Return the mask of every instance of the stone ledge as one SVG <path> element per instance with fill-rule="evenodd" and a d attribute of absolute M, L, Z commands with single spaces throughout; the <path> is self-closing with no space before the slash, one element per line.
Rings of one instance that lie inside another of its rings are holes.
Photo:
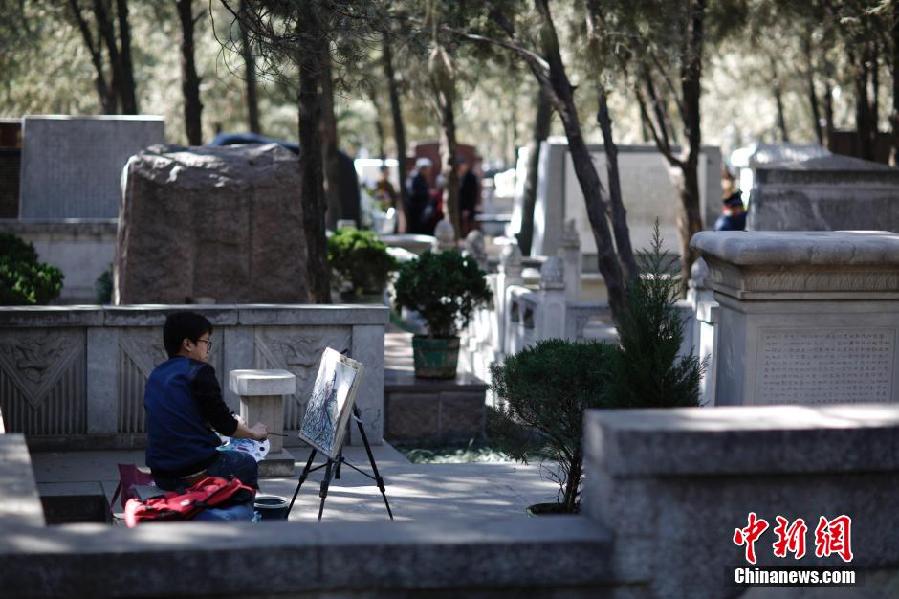
<path fill-rule="evenodd" d="M 194 523 L 150 524 L 132 530 L 91 524 L 65 525 L 51 529 L 13 526 L 0 541 L 0 588 L 16 597 L 129 596 L 183 596 L 208 593 L 220 596 L 291 593 L 320 590 L 512 588 L 547 588 L 611 585 L 610 536 L 596 524 L 582 517 L 550 517 L 538 520 L 511 520 L 503 522 L 459 523 Z M 209 577 L 209 568 L 216 564 L 216 577 Z"/>
<path fill-rule="evenodd" d="M 314 325 L 318 326 L 337 325 L 353 326 L 358 325 L 380 325 L 388 323 L 389 313 L 385 306 L 346 305 L 280 304 L 135 304 L 115 306 L 85 305 L 65 306 L 18 306 L 0 307 L 0 327 L 69 326 L 162 326 L 168 314 L 179 311 L 192 310 L 203 314 L 216 326 L 253 325 Z"/>
<path fill-rule="evenodd" d="M 585 455 L 595 455 L 604 472 L 621 477 L 729 475 L 861 472 L 888 472 L 899 470 L 899 406 L 878 404 L 855 404 L 851 406 L 810 407 L 788 406 L 766 407 L 729 407 L 626 411 L 589 411 L 585 416 L 584 439 Z"/>
<path fill-rule="evenodd" d="M 707 261 L 709 257 L 740 266 L 770 266 L 780 268 L 789 266 L 791 270 L 805 266 L 846 267 L 848 276 L 856 266 L 899 266 L 899 235 L 886 232 L 845 231 L 841 232 L 701 232 L 694 235 L 691 241 L 691 247 L 700 252 Z"/>
<path fill-rule="evenodd" d="M 245 369 L 230 371 L 229 380 L 231 391 L 238 395 L 245 396 L 278 396 L 296 393 L 296 375 L 286 370 L 280 369 Z"/>

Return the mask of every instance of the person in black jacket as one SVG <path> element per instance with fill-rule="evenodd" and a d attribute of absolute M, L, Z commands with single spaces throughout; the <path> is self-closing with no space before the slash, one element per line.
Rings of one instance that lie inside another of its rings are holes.
<path fill-rule="evenodd" d="M 430 234 L 426 214 L 430 201 L 430 186 L 428 180 L 428 176 L 431 165 L 431 161 L 427 158 L 422 157 L 417 160 L 415 166 L 416 170 L 407 182 L 407 204 L 405 208 L 407 220 L 407 233 L 417 233 Z"/>
<path fill-rule="evenodd" d="M 204 316 L 191 312 L 178 312 L 168 316 L 164 325 L 164 345 L 169 359 L 155 368 L 147 379 L 144 398 L 147 427 L 146 462 L 158 487 L 170 491 L 180 491 L 205 476 L 236 477 L 246 484 L 257 488 L 257 463 L 249 454 L 233 451 L 218 451 L 221 441 L 213 430 L 230 437 L 264 440 L 268 433 L 266 426 L 260 422 L 249 428 L 234 415 L 225 403 L 213 368 L 207 363 L 212 340 L 212 325 Z"/>

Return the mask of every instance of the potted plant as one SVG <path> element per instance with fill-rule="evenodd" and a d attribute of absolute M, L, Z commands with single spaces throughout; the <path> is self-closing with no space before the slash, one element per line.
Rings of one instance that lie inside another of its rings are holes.
<path fill-rule="evenodd" d="M 342 299 L 350 301 L 364 299 L 370 299 L 377 302 L 383 302 L 384 291 L 390 272 L 396 269 L 397 264 L 394 258 L 388 254 L 386 246 L 375 233 L 348 228 L 342 228 L 328 238 L 328 262 L 339 280 L 351 289 L 341 295 Z"/>
<path fill-rule="evenodd" d="M 47 304 L 58 297 L 62 289 L 64 276 L 59 269 L 49 264 L 39 262 L 32 243 L 26 242 L 12 234 L 0 233 L 0 305 L 38 305 Z"/>
<path fill-rule="evenodd" d="M 459 341 L 458 332 L 460 328 L 467 326 L 476 307 L 490 302 L 491 293 L 486 281 L 486 275 L 471 257 L 464 257 L 457 251 L 434 253 L 427 251 L 416 259 L 401 266 L 395 285 L 395 303 L 398 308 L 406 308 L 418 312 L 427 324 L 427 335 L 414 335 L 413 340 L 413 354 L 416 377 L 445 379 L 455 377 L 458 358 Z"/>

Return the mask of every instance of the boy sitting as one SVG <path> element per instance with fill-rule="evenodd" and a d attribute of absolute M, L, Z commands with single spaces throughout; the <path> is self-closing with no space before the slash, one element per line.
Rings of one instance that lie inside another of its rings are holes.
<path fill-rule="evenodd" d="M 168 315 L 164 325 L 164 345 L 169 359 L 155 368 L 147 380 L 144 398 L 147 422 L 146 464 L 150 468 L 157 486 L 166 491 L 182 491 L 205 476 L 234 477 L 257 489 L 257 463 L 251 455 L 234 451 L 219 451 L 220 440 L 213 430 L 230 437 L 264 440 L 268 433 L 266 426 L 260 422 L 249 428 L 236 418 L 223 401 L 221 389 L 215 377 L 215 371 L 207 362 L 211 344 L 212 325 L 204 316 L 189 311 Z"/>

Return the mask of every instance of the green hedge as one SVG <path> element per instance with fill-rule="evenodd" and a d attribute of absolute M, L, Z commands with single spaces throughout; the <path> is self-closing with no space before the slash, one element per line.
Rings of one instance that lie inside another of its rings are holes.
<path fill-rule="evenodd" d="M 62 288 L 63 275 L 58 268 L 44 263 L 39 263 L 32 244 L 24 241 L 12 234 L 0 233 L 0 305 L 25 305 L 46 304 L 59 296 Z"/>

